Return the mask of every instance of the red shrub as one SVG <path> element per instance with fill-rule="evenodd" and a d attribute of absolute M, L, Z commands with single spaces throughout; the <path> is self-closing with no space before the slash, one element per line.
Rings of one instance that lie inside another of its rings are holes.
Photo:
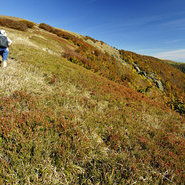
<path fill-rule="evenodd" d="M 27 26 L 25 24 L 18 21 L 13 20 L 5 18 L 0 18 L 0 26 L 2 26 L 15 29 L 23 31 L 26 31 L 27 30 Z"/>
<path fill-rule="evenodd" d="M 21 31 L 25 31 L 29 28 L 33 28 L 34 25 L 35 24 L 29 21 L 24 20 L 18 21 L 6 18 L 0 18 L 0 26 L 6 27 L 19 30 Z"/>
<path fill-rule="evenodd" d="M 33 28 L 35 24 L 32 22 L 25 20 L 21 20 L 23 21 L 19 21 L 19 22 L 24 24 L 25 25 L 29 28 Z"/>
<path fill-rule="evenodd" d="M 39 24 L 39 28 L 43 29 L 47 31 L 52 32 L 54 31 L 54 28 L 44 23 L 40 23 L 42 24 Z"/>

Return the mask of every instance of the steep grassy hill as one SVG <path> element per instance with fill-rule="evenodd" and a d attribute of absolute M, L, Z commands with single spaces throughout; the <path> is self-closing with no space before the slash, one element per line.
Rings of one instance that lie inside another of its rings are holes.
<path fill-rule="evenodd" d="M 0 184 L 137 184 L 184 184 L 185 159 L 184 118 L 185 88 L 185 74 L 156 58 L 138 55 L 134 53 L 122 50 L 120 51 L 90 37 L 55 28 L 43 23 L 39 25 L 22 19 L 0 16 L 0 29 L 5 29 L 13 43 L 10 49 L 10 54 L 7 68 L 1 69 L 0 80 Z"/>
<path fill-rule="evenodd" d="M 158 98 L 160 99 L 158 100 L 164 102 L 168 105 L 173 109 L 181 113 L 185 113 L 185 105 L 184 107 L 185 101 L 185 75 L 180 71 L 176 69 L 169 64 L 162 60 L 152 57 L 139 55 L 132 52 L 121 50 L 120 52 L 124 61 L 136 67 L 138 66 L 140 67 L 140 71 L 139 73 L 155 83 L 161 91 L 162 92 L 162 96 L 161 97 L 159 92 L 155 94 L 155 98 L 159 96 L 163 99 Z M 146 86 L 146 89 L 143 91 L 147 93 L 148 89 L 150 94 L 149 97 L 152 97 L 152 93 L 150 89 L 154 88 L 152 87 L 154 86 Z"/>

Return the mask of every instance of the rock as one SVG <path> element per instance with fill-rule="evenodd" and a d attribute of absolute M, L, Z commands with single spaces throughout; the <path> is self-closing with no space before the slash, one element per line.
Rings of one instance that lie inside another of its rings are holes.
<path fill-rule="evenodd" d="M 134 68 L 135 68 L 137 73 L 146 77 L 147 79 L 147 75 L 146 72 L 141 70 L 137 65 L 138 64 L 134 63 Z"/>
<path fill-rule="evenodd" d="M 153 82 L 155 82 L 157 87 L 162 91 L 164 90 L 164 88 L 162 82 L 160 80 L 156 80 Z"/>
<path fill-rule="evenodd" d="M 142 71 L 141 71 L 137 73 L 141 75 L 142 75 L 146 77 L 147 77 L 147 76 L 146 72 Z"/>
<path fill-rule="evenodd" d="M 156 80 L 156 76 L 155 73 L 151 73 L 150 75 L 146 75 L 148 74 L 144 71 L 141 71 L 139 67 L 138 67 L 136 63 L 133 64 L 135 65 L 133 65 L 136 70 L 136 71 L 139 75 L 143 75 L 144 76 L 148 79 L 152 79 L 158 88 L 162 91 L 164 90 L 164 88 L 162 82 L 160 80 Z"/>
<path fill-rule="evenodd" d="M 136 69 L 137 73 L 141 73 L 141 71 L 139 67 L 138 68 L 137 64 L 134 64 L 134 68 Z"/>

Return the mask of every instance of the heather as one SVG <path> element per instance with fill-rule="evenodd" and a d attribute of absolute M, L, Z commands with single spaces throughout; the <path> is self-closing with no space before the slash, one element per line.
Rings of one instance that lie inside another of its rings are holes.
<path fill-rule="evenodd" d="M 69 32 L 57 29 L 45 24 L 36 25 L 31 29 L 23 32 L 16 29 L 6 28 L 9 36 L 14 42 L 10 49 L 9 66 L 0 73 L 0 184 L 7 184 L 184 184 L 185 143 L 184 136 L 184 128 L 185 118 L 183 112 L 184 101 L 183 97 L 184 79 L 184 74 L 175 68 L 155 59 L 133 54 L 128 52 L 120 51 L 120 59 L 115 49 L 115 55 L 110 55 L 107 49 L 95 47 L 98 41 L 93 42 L 91 38 L 77 36 Z M 134 67 L 134 61 L 144 71 L 148 74 L 154 72 L 165 86 L 162 92 L 151 79 L 147 79 L 144 75 L 137 73 Z M 170 104 L 171 100 L 180 101 L 182 106 L 176 109 Z M 162 71 L 166 66 L 170 71 Z M 89 44 L 88 40 L 92 41 L 94 45 Z M 171 78 L 173 72 L 176 77 Z M 149 90 L 145 91 L 149 85 Z"/>

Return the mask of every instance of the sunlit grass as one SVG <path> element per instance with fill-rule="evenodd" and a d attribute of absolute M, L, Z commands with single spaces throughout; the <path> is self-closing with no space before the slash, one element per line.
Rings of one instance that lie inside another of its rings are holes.
<path fill-rule="evenodd" d="M 182 184 L 184 180 L 184 118 L 168 108 L 162 103 L 154 101 L 133 89 L 109 80 L 82 67 L 72 63 L 61 57 L 62 50 L 59 48 L 73 47 L 70 42 L 61 40 L 50 34 L 37 30 L 23 33 L 22 38 L 27 38 L 19 43 L 22 34 L 18 31 L 9 30 L 11 36 L 16 40 L 12 46 L 7 68 L 1 69 L 0 80 L 0 167 L 0 184 L 135 184 Z"/>

